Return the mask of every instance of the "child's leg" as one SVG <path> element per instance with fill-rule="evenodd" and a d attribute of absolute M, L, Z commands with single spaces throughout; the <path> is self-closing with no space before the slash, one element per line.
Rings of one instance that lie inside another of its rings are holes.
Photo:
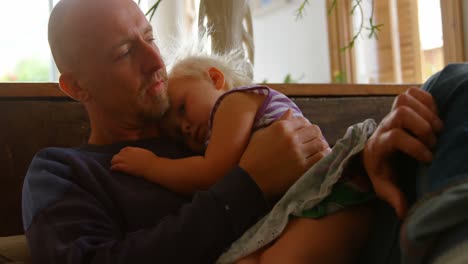
<path fill-rule="evenodd" d="M 244 262 L 247 263 L 266 263 L 268 264 L 281 263 L 351 263 L 359 255 L 360 249 L 365 243 L 372 224 L 372 206 L 368 203 L 363 205 L 347 208 L 334 214 L 319 219 L 305 218 L 298 218 L 291 221 L 277 241 L 263 251 L 259 257 L 257 251 L 252 258 L 248 259 L 255 262 Z"/>
<path fill-rule="evenodd" d="M 236 262 L 236 264 L 256 264 L 260 263 L 260 258 L 265 249 L 265 247 L 261 249 L 260 249 L 253 253 L 243 258 Z"/>

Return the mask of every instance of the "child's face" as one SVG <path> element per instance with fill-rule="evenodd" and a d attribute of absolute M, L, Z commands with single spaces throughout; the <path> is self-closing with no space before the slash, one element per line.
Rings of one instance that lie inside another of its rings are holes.
<path fill-rule="evenodd" d="M 163 120 L 163 129 L 175 140 L 184 142 L 190 149 L 199 153 L 203 153 L 205 149 L 205 144 L 209 132 L 208 125 L 212 109 L 216 101 L 225 91 L 222 89 L 218 89 L 213 81 L 208 79 L 199 79 L 191 77 L 182 77 L 173 79 L 169 78 L 168 91 L 170 103 L 170 108 Z"/>

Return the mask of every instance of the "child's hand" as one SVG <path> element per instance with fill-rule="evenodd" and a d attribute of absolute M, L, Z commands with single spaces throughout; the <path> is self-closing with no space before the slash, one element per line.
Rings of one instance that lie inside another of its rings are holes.
<path fill-rule="evenodd" d="M 150 170 L 152 164 L 157 157 L 155 154 L 148 150 L 140 148 L 132 147 L 126 147 L 121 149 L 119 153 L 114 156 L 111 161 L 111 170 L 121 171 L 135 176 L 143 176 L 148 175 L 148 170 Z"/>

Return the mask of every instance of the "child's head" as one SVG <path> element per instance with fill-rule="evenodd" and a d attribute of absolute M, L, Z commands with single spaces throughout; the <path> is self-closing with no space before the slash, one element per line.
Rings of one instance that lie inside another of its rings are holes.
<path fill-rule="evenodd" d="M 225 55 L 188 54 L 177 60 L 170 68 L 168 80 L 168 92 L 170 100 L 170 108 L 163 120 L 163 127 L 166 133 L 174 139 L 183 142 L 193 150 L 200 153 L 204 151 L 205 147 L 205 143 L 209 134 L 209 130 L 208 125 L 212 110 L 216 102 L 221 95 L 230 89 L 236 87 L 251 84 L 251 78 L 247 75 L 249 64 L 244 59 L 240 57 L 238 52 L 233 52 Z"/>

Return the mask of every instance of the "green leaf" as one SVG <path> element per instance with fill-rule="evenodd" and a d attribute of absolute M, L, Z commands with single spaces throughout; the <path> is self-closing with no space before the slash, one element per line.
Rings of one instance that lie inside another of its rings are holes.
<path fill-rule="evenodd" d="M 147 11 L 145 15 L 147 16 L 150 15 L 149 17 L 149 21 L 151 21 L 158 7 L 162 0 L 158 0 L 154 5 L 153 3 L 153 7 L 152 5 L 148 11 Z"/>
<path fill-rule="evenodd" d="M 305 6 L 308 4 L 309 4 L 309 0 L 304 0 L 297 10 L 296 11 L 296 20 L 303 18 Z"/>

